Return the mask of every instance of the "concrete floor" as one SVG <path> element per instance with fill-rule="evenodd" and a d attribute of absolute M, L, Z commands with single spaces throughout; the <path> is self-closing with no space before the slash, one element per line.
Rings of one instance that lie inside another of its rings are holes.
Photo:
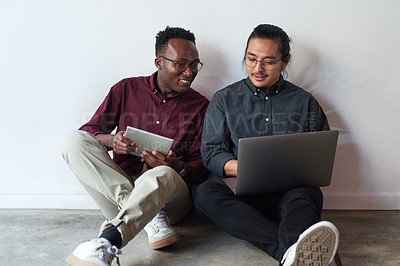
<path fill-rule="evenodd" d="M 103 220 L 102 214 L 96 210 L 10 210 L 0 209 L 0 226 L 1 230 L 0 241 L 0 265 L 14 266 L 37 265 L 66 265 L 65 259 L 79 243 L 97 236 L 97 231 Z M 157 251 L 151 250 L 148 245 L 146 233 L 143 231 L 123 249 L 123 253 L 120 257 L 121 265 L 279 265 L 276 261 L 247 242 L 234 238 L 220 230 L 216 226 L 202 218 L 199 214 L 194 214 L 176 227 L 181 234 L 181 241 L 170 247 Z M 400 211 L 323 211 L 323 219 L 331 221 L 337 226 L 340 232 L 340 239 L 339 250 L 343 265 L 400 265 Z"/>

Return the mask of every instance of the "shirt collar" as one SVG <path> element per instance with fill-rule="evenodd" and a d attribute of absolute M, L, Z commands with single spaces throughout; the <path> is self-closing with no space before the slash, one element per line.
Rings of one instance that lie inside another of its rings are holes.
<path fill-rule="evenodd" d="M 284 82 L 283 76 L 281 74 L 280 77 L 277 83 L 271 88 L 267 94 L 277 94 L 285 87 L 283 86 L 282 86 Z M 255 96 L 257 96 L 260 94 L 266 94 L 264 91 L 256 87 L 251 81 L 249 77 L 248 76 L 245 80 L 245 83 Z"/>
<path fill-rule="evenodd" d="M 164 95 L 161 92 L 157 84 L 157 79 L 158 71 L 157 71 L 151 75 L 150 78 L 150 85 L 151 89 L 155 95 L 156 95 L 164 99 L 166 99 Z M 182 94 L 180 93 L 177 94 L 173 96 L 168 98 L 175 98 L 180 96 Z"/>
<path fill-rule="evenodd" d="M 158 72 L 157 71 L 155 72 L 151 75 L 149 80 L 150 84 L 150 87 L 153 92 L 155 95 L 160 94 L 162 95 L 157 88 L 157 74 Z"/>

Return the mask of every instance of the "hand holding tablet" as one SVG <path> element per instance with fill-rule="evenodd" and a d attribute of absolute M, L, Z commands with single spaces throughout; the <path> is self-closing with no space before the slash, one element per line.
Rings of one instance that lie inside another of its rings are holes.
<path fill-rule="evenodd" d="M 151 151 L 155 150 L 164 154 L 167 155 L 174 141 L 175 140 L 165 137 L 152 133 L 132 127 L 127 126 L 125 134 L 125 137 L 135 142 L 135 145 L 139 147 L 139 150 L 136 152 L 131 152 L 131 154 L 138 156 L 144 151 L 153 152 Z"/>

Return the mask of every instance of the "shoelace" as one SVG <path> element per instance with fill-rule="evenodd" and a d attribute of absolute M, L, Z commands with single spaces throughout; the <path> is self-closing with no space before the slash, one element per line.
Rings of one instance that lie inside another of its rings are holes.
<path fill-rule="evenodd" d="M 160 211 L 152 220 L 150 223 L 150 224 L 153 229 L 164 228 L 168 228 L 169 226 L 168 217 L 165 211 Z"/>
<path fill-rule="evenodd" d="M 116 258 L 117 265 L 120 265 L 119 258 L 117 255 L 122 254 L 122 251 L 118 249 L 118 248 L 114 246 L 110 246 L 110 245 L 106 243 L 103 243 L 97 247 L 95 249 L 101 251 L 101 254 L 99 254 L 99 259 L 103 260 L 104 261 L 108 264 L 111 265 L 113 259 Z"/>
<path fill-rule="evenodd" d="M 285 264 L 284 263 L 288 257 L 290 253 L 290 252 L 293 248 L 297 248 L 293 245 L 292 246 L 288 248 L 288 249 L 283 256 L 282 261 L 281 259 L 281 264 Z"/>

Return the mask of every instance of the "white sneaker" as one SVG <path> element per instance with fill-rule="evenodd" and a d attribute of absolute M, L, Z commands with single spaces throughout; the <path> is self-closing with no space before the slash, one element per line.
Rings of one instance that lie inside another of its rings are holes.
<path fill-rule="evenodd" d="M 176 242 L 180 240 L 179 234 L 170 226 L 167 214 L 164 210 L 161 210 L 144 228 L 148 235 L 150 247 L 153 249 L 157 249 L 165 247 L 171 245 Z"/>
<path fill-rule="evenodd" d="M 107 239 L 103 238 L 99 238 L 97 239 L 93 239 L 89 241 L 85 242 L 81 244 L 68 256 L 66 260 L 69 265 L 73 266 L 77 265 L 82 266 L 88 265 L 95 266 L 93 265 L 102 266 L 111 266 L 112 261 L 115 257 L 117 259 L 117 263 L 119 266 L 119 258 L 115 255 L 123 253 L 116 247 L 111 245 L 111 244 Z"/>
<path fill-rule="evenodd" d="M 336 227 L 331 222 L 325 221 L 321 221 L 311 226 L 300 235 L 297 242 L 290 247 L 285 253 L 281 262 L 285 266 L 309 265 L 322 266 L 327 266 L 332 262 L 337 251 L 339 239 L 339 233 Z"/>

